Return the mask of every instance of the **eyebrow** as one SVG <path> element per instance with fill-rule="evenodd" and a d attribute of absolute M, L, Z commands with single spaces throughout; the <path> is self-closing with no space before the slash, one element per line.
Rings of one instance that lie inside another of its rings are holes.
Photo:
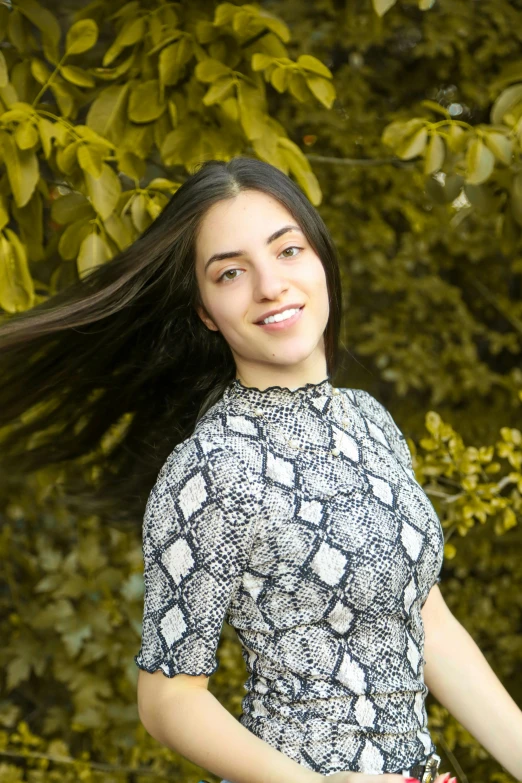
<path fill-rule="evenodd" d="M 246 250 L 237 250 L 235 251 L 231 251 L 213 254 L 208 260 L 205 265 L 204 271 L 206 272 L 208 268 L 213 262 L 238 257 L 242 255 L 246 255 Z M 300 233 L 304 233 L 300 227 L 296 225 L 291 224 L 282 227 L 269 236 L 266 241 L 266 245 L 270 244 L 285 233 L 289 231 L 299 231 Z"/>

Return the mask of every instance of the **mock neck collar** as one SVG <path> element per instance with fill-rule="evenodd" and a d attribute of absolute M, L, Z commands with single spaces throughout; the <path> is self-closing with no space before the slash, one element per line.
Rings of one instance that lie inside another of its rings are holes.
<path fill-rule="evenodd" d="M 332 384 L 330 378 L 326 378 L 316 383 L 309 382 L 294 389 L 275 385 L 262 390 L 252 386 L 245 386 L 237 377 L 230 383 L 226 390 L 228 399 L 233 400 L 245 401 L 254 407 L 265 406 L 272 407 L 300 405 L 307 399 L 313 399 L 332 396 Z"/>

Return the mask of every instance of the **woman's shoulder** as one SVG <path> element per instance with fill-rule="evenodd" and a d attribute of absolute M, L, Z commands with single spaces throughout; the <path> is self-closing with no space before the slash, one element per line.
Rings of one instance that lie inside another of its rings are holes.
<path fill-rule="evenodd" d="M 341 391 L 351 398 L 363 412 L 375 415 L 376 416 L 385 416 L 388 412 L 384 405 L 374 396 L 369 392 L 363 389 L 355 388 L 349 388 L 345 389 L 341 389 Z"/>
<path fill-rule="evenodd" d="M 368 418 L 382 430 L 392 449 L 399 457 L 404 465 L 408 470 L 412 471 L 412 459 L 410 451 L 403 433 L 401 429 L 386 406 L 370 393 L 362 389 L 351 389 L 350 391 L 354 394 L 353 398 L 359 408 L 367 418 Z"/>
<path fill-rule="evenodd" d="M 202 418 L 191 434 L 175 446 L 167 457 L 157 477 L 157 482 L 184 485 L 189 481 L 193 484 L 198 483 L 205 487 L 208 492 L 218 492 L 225 487 L 229 488 L 235 483 L 254 485 L 258 478 L 248 463 L 242 442 L 238 443 L 233 433 L 228 432 L 219 416 Z"/>

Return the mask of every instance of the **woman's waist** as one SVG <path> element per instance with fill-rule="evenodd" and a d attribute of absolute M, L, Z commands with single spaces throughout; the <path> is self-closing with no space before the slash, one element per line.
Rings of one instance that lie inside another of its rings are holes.
<path fill-rule="evenodd" d="M 360 695 L 336 694 L 332 688 L 324 689 L 322 693 L 313 693 L 309 690 L 291 698 L 277 691 L 270 690 L 262 694 L 252 690 L 243 698 L 242 706 L 245 719 L 249 721 L 274 721 L 284 723 L 290 722 L 301 728 L 307 726 L 312 735 L 316 733 L 320 735 L 335 726 L 336 733 L 348 733 L 358 731 L 395 734 L 413 732 L 427 725 L 427 715 L 425 707 L 425 695 L 427 690 L 424 685 L 422 690 L 376 692 Z"/>

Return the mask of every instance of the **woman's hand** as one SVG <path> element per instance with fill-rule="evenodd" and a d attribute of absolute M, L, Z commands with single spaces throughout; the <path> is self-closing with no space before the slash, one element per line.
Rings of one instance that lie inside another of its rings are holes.
<path fill-rule="evenodd" d="M 322 776 L 323 781 L 330 783 L 405 783 L 406 781 L 420 783 L 417 779 L 397 774 L 388 774 L 370 775 L 362 773 L 348 772 L 339 772 L 331 775 Z M 433 783 L 451 783 L 451 781 L 456 781 L 456 778 L 449 779 L 451 773 L 444 773 L 436 777 Z"/>

